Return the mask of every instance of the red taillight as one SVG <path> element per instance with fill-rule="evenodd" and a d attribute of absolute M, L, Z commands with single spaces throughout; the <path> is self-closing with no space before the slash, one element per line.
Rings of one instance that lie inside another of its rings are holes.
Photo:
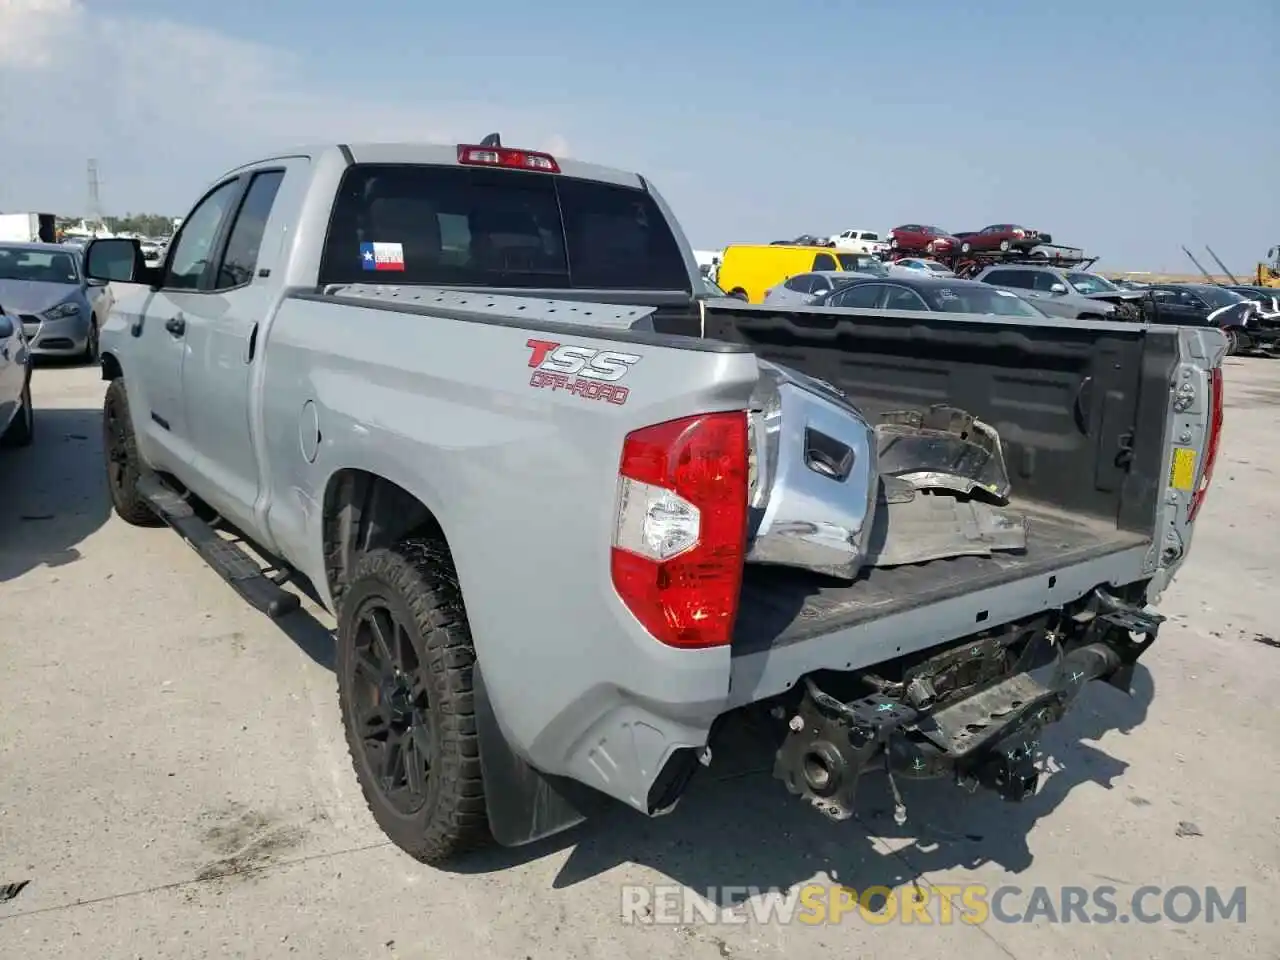
<path fill-rule="evenodd" d="M 1210 398 L 1209 429 L 1202 467 L 1197 487 L 1193 493 L 1188 514 L 1188 522 L 1193 521 L 1202 505 L 1210 483 L 1219 449 L 1224 416 L 1223 373 L 1220 368 L 1208 372 Z"/>
<path fill-rule="evenodd" d="M 476 145 L 458 145 L 457 152 L 458 163 L 466 165 L 482 165 L 530 170 L 553 173 L 559 173 L 560 169 L 555 159 L 549 154 L 497 146 L 493 147 Z"/>
<path fill-rule="evenodd" d="M 745 411 L 701 415 L 659 424 L 630 433 L 625 440 L 620 466 L 617 513 L 611 560 L 612 581 L 618 594 L 637 620 L 660 642 L 679 648 L 703 648 L 729 644 L 737 613 L 746 548 L 748 477 L 747 419 Z"/>

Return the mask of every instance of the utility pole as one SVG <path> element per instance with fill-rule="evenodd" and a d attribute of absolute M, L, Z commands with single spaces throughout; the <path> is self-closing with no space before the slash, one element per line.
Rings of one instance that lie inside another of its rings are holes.
<path fill-rule="evenodd" d="M 90 158 L 87 163 L 88 197 L 89 204 L 88 219 L 94 224 L 95 233 L 100 225 L 104 226 L 100 197 L 100 183 L 97 160 Z"/>

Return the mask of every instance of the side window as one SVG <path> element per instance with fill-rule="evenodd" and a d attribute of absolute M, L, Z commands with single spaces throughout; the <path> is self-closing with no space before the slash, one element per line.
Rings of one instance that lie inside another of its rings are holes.
<path fill-rule="evenodd" d="M 255 175 L 241 205 L 231 232 L 218 273 L 214 289 L 226 289 L 250 283 L 254 275 L 267 220 L 284 175 L 284 171 L 267 171 Z"/>
<path fill-rule="evenodd" d="M 884 305 L 885 309 L 922 311 L 928 309 L 927 305 L 916 292 L 907 287 L 889 287 L 889 293 Z"/>
<path fill-rule="evenodd" d="M 811 269 L 814 271 L 838 270 L 839 266 L 833 256 L 823 253 L 815 256 L 814 262 Z"/>
<path fill-rule="evenodd" d="M 802 274 L 788 279 L 785 283 L 786 288 L 792 291 L 805 294 L 809 293 L 812 287 L 813 277 L 809 274 Z"/>
<path fill-rule="evenodd" d="M 1021 283 L 1018 271 L 1004 270 L 993 270 L 986 274 L 982 278 L 983 282 L 999 286 L 1007 286 L 1018 287 L 1025 285 Z"/>
<path fill-rule="evenodd" d="M 1042 292 L 1050 292 L 1054 284 L 1058 284 L 1063 282 L 1055 275 L 1047 272 L 1034 272 L 1031 278 L 1033 282 L 1032 289 Z"/>
<path fill-rule="evenodd" d="M 860 237 L 861 241 L 878 242 L 879 238 L 877 233 L 871 232 L 863 232 Z"/>
<path fill-rule="evenodd" d="M 1015 270 L 1011 271 L 1007 271 L 1007 279 L 1003 285 L 1023 289 L 1036 289 L 1037 275 L 1026 271 Z"/>
<path fill-rule="evenodd" d="M 194 290 L 199 288 L 214 255 L 214 244 L 239 190 L 239 179 L 233 179 L 225 182 L 206 195 L 183 222 L 172 253 L 163 283 L 165 289 Z"/>
<path fill-rule="evenodd" d="M 815 295 L 825 294 L 831 289 L 831 285 L 827 278 L 819 276 L 814 276 L 812 285 L 810 292 Z"/>
<path fill-rule="evenodd" d="M 833 303 L 834 306 L 869 309 L 875 307 L 885 288 L 883 284 L 875 283 L 865 283 L 851 287 L 841 292 L 837 297 L 838 303 Z"/>

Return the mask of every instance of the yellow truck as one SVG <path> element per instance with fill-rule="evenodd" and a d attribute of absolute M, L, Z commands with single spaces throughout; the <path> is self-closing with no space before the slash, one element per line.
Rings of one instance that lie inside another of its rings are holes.
<path fill-rule="evenodd" d="M 716 283 L 730 296 L 756 303 L 762 302 L 767 290 L 797 274 L 818 271 L 870 271 L 870 263 L 880 264 L 877 259 L 866 254 L 843 251 L 830 247 L 802 246 L 787 244 L 731 244 L 724 249 Z"/>

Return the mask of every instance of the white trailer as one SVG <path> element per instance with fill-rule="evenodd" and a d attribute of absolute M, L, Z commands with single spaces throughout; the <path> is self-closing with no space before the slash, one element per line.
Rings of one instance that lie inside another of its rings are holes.
<path fill-rule="evenodd" d="M 56 238 L 55 218 L 53 214 L 27 213 L 12 213 L 10 214 L 0 214 L 0 242 L 17 242 L 21 243 L 40 242 L 55 242 Z"/>

